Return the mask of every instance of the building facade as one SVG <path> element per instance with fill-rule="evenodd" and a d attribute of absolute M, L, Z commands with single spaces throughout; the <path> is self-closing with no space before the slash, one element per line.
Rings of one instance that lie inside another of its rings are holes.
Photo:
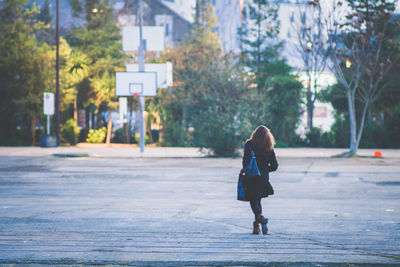
<path fill-rule="evenodd" d="M 165 36 L 164 40 L 166 46 L 175 46 L 185 39 L 186 34 L 189 32 L 191 23 L 179 14 L 170 8 L 161 1 L 155 0 L 143 0 L 143 26 L 161 26 L 165 27 Z M 117 12 L 118 24 L 121 26 L 133 26 L 138 25 L 137 15 L 138 7 L 138 1 L 130 0 L 132 1 L 126 0 L 122 9 Z"/>

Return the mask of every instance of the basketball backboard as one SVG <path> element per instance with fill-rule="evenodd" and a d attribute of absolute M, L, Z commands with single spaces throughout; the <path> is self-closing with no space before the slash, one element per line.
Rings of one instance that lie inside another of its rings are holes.
<path fill-rule="evenodd" d="M 136 94 L 143 96 L 156 96 L 157 82 L 157 72 L 116 72 L 116 96 L 132 96 Z"/>
<path fill-rule="evenodd" d="M 165 27 L 161 26 L 143 26 L 142 38 L 144 45 L 144 51 L 163 51 L 164 49 Z M 122 35 L 123 51 L 139 51 L 140 36 L 140 32 L 139 27 L 135 26 L 127 26 L 122 28 Z"/>
<path fill-rule="evenodd" d="M 148 72 L 156 72 L 157 74 L 157 88 L 167 88 L 168 86 L 172 86 L 173 82 L 172 69 L 172 62 L 168 62 L 164 64 L 145 64 L 145 71 Z M 129 72 L 138 72 L 139 70 L 139 65 L 137 64 L 127 64 L 125 69 Z"/>

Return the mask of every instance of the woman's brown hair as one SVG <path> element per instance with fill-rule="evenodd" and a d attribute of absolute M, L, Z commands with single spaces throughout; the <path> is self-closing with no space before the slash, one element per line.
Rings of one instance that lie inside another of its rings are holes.
<path fill-rule="evenodd" d="M 270 151 L 274 148 L 275 142 L 275 141 L 274 137 L 270 131 L 266 126 L 262 125 L 259 125 L 253 132 L 250 139 L 248 139 L 255 148 L 266 151 Z"/>

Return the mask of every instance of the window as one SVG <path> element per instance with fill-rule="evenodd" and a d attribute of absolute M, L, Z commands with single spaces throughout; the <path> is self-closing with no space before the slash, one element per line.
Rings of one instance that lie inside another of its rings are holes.
<path fill-rule="evenodd" d="M 169 24 L 166 24 L 165 27 L 165 35 L 168 36 L 169 36 Z"/>
<path fill-rule="evenodd" d="M 170 43 L 173 42 L 173 17 L 170 15 L 162 14 L 158 14 L 156 15 L 155 16 L 155 22 L 156 26 L 160 26 L 164 27 L 165 41 L 166 43 Z"/>
<path fill-rule="evenodd" d="M 301 17 L 301 21 L 303 24 L 306 23 L 306 13 L 304 12 L 302 12 Z"/>

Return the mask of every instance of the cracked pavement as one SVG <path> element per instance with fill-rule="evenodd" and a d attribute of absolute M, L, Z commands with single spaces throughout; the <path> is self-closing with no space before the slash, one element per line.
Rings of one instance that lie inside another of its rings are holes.
<path fill-rule="evenodd" d="M 109 157 L 103 148 L 101 156 L 86 148 L 89 157 L 56 157 L 46 150 L 33 153 L 26 147 L 16 154 L 7 154 L 7 148 L 0 148 L 0 264 L 115 264 L 163 266 L 190 265 L 282 265 L 327 266 L 347 263 L 400 265 L 400 157 L 382 158 L 358 158 L 346 159 L 323 157 L 302 157 L 312 150 L 303 149 L 300 154 L 289 157 L 281 156 L 278 149 L 279 168 L 270 178 L 276 194 L 262 201 L 264 214 L 269 218 L 269 235 L 251 235 L 253 216 L 248 203 L 236 201 L 236 187 L 241 158 L 212 158 L 186 153 L 181 157 L 171 148 L 170 157 L 147 157 L 125 156 L 128 151 L 113 147 Z"/>

